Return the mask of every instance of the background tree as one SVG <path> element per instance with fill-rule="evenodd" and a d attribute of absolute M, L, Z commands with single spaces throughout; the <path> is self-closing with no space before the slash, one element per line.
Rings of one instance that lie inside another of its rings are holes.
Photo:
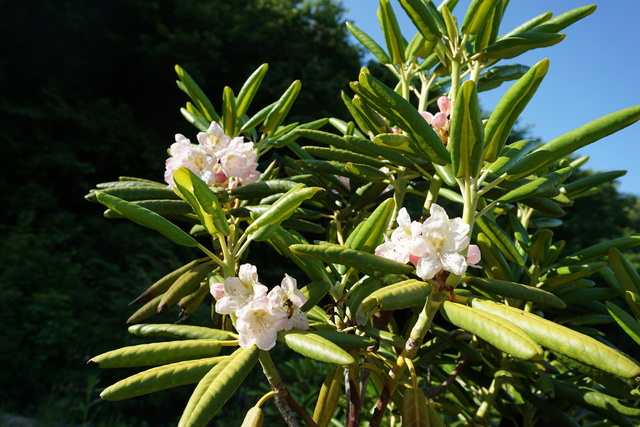
<path fill-rule="evenodd" d="M 0 299 L 3 303 L 0 318 L 4 331 L 0 337 L 2 374 L 0 378 L 0 409 L 33 416 L 49 396 L 84 395 L 86 357 L 114 346 L 107 337 L 122 335 L 124 321 L 131 311 L 121 308 L 145 287 L 181 263 L 181 256 L 163 239 L 127 223 L 110 224 L 109 240 L 93 233 L 107 223 L 83 197 L 94 183 L 111 179 L 113 170 L 158 180 L 162 177 L 166 150 L 177 131 L 193 138 L 195 129 L 183 119 L 177 109 L 187 98 L 175 85 L 174 64 L 180 64 L 198 80 L 208 94 L 220 94 L 225 84 L 238 91 L 242 82 L 265 61 L 271 65 L 254 105 L 263 106 L 276 100 L 291 80 L 302 79 L 304 87 L 297 101 L 295 120 L 315 119 L 344 108 L 338 93 L 359 68 L 360 51 L 349 43 L 343 21 L 343 5 L 333 0 L 183 0 L 43 1 L 2 3 L 5 23 L 0 30 L 5 46 L 0 68 L 1 171 L 0 191 L 4 208 L 0 213 Z M 115 240 L 130 248 L 144 248 L 144 256 L 125 255 L 111 245 Z M 72 405 L 59 406 L 57 415 L 73 421 L 82 412 L 60 416 Z M 161 420 L 164 406 L 151 406 Z M 177 321 L 175 312 L 167 320 Z"/>

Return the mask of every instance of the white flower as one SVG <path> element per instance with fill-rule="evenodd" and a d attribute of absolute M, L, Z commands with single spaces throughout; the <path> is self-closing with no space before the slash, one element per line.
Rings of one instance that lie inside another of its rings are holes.
<path fill-rule="evenodd" d="M 459 218 L 450 219 L 444 209 L 437 204 L 433 204 L 430 209 L 431 216 L 422 223 L 410 221 L 408 214 L 404 208 L 398 212 L 398 228 L 392 232 L 390 240 L 376 248 L 376 254 L 403 263 L 410 262 L 416 266 L 416 274 L 424 280 L 432 279 L 436 274 L 443 270 L 458 275 L 463 275 L 468 266 L 477 267 L 475 264 L 480 261 L 480 249 L 475 245 L 469 246 L 469 239 L 468 234 L 471 228 Z M 466 259 L 462 254 L 468 247 L 468 256 Z"/>
<path fill-rule="evenodd" d="M 173 178 L 173 173 L 182 166 L 190 170 L 200 177 L 204 182 L 210 185 L 215 181 L 215 170 L 217 163 L 217 159 L 204 147 L 196 145 L 190 143 L 189 139 L 180 134 L 176 134 L 176 142 L 171 145 L 169 151 L 170 157 L 166 160 L 165 165 L 166 168 L 164 178 L 170 188 L 176 187 Z"/>
<path fill-rule="evenodd" d="M 421 236 L 415 240 L 411 250 L 412 254 L 420 258 L 416 266 L 416 274 L 423 279 L 431 279 L 441 270 L 449 271 L 457 275 L 462 275 L 466 271 L 467 265 L 465 257 L 458 253 L 465 250 L 469 244 L 469 238 L 467 234 L 470 229 L 469 225 L 462 222 L 460 218 L 450 219 L 443 208 L 436 204 L 432 204 L 430 211 L 431 216 L 424 222 Z"/>
<path fill-rule="evenodd" d="M 238 183 L 247 184 L 255 182 L 259 179 L 260 173 L 257 169 L 257 155 L 253 150 L 254 146 L 253 142 L 245 142 L 243 137 L 232 138 L 226 135 L 220 125 L 216 122 L 212 122 L 207 132 L 201 132 L 197 134 L 199 145 L 191 144 L 187 138 L 180 134 L 176 135 L 176 141 L 170 148 L 169 152 L 171 156 L 166 162 L 165 181 L 169 184 L 169 188 L 174 188 L 173 174 L 178 168 L 183 167 L 187 168 L 193 172 L 209 185 L 234 188 Z"/>
<path fill-rule="evenodd" d="M 403 263 L 410 262 L 411 248 L 415 239 L 420 235 L 422 226 L 419 222 L 415 221 L 412 222 L 406 208 L 399 209 L 397 219 L 398 227 L 392 233 L 390 237 L 385 236 L 386 242 L 378 246 L 375 251 L 376 255 Z"/>
<path fill-rule="evenodd" d="M 259 282 L 256 267 L 250 264 L 242 264 L 239 269 L 239 277 L 227 277 L 224 282 L 224 296 L 215 303 L 215 312 L 222 314 L 231 314 L 255 299 L 265 297 L 269 289 Z M 211 289 L 212 293 L 219 290 L 219 286 Z"/>
<path fill-rule="evenodd" d="M 275 346 L 277 335 L 277 331 L 286 329 L 289 324 L 289 319 L 286 313 L 279 310 L 274 310 L 272 303 L 265 297 L 255 299 L 236 311 L 237 319 L 236 325 L 239 335 L 239 345 L 244 349 L 248 349 L 255 344 L 262 350 L 269 350 Z"/>
<path fill-rule="evenodd" d="M 300 308 L 307 302 L 307 297 L 298 290 L 296 280 L 286 274 L 280 286 L 274 287 L 267 296 L 271 302 L 274 309 L 286 313 L 289 320 L 287 327 L 283 330 L 291 330 L 292 328 L 305 329 L 309 328 L 308 320 L 304 312 Z"/>

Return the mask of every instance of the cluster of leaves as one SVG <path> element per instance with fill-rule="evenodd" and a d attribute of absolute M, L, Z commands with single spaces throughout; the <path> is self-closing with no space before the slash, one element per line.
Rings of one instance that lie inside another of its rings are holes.
<path fill-rule="evenodd" d="M 197 384 L 185 408 L 179 426 L 205 425 L 225 404 L 259 360 L 271 388 L 247 413 L 244 425 L 263 425 L 263 402 L 276 395 L 285 420 L 291 419 L 287 406 L 309 425 L 329 425 L 340 401 L 344 403 L 344 421 L 352 427 L 367 419 L 371 425 L 402 425 L 444 425 L 489 424 L 510 420 L 521 426 L 550 421 L 570 426 L 598 422 L 632 426 L 640 420 L 636 381 L 640 376 L 640 364 L 605 340 L 600 325 L 615 322 L 640 345 L 640 277 L 621 251 L 640 244 L 640 236 L 622 237 L 564 254 L 565 241 L 554 239 L 550 226 L 557 226 L 574 199 L 617 177 L 615 173 L 597 174 L 568 183 L 567 178 L 587 160 L 567 158 L 577 150 L 639 120 L 640 107 L 632 107 L 598 119 L 542 145 L 530 139 L 507 143 L 511 129 L 547 73 L 547 59 L 532 66 L 495 64 L 528 51 L 560 42 L 565 36 L 558 32 L 595 11 L 592 5 L 558 15 L 542 14 L 499 38 L 499 25 L 508 1 L 472 1 L 459 27 L 451 12 L 458 2 L 449 0 L 438 7 L 422 0 L 399 1 L 419 32 L 407 44 L 388 0 L 380 0 L 379 19 L 385 36 L 386 50 L 353 25 L 347 27 L 397 78 L 397 87 L 388 87 L 364 68 L 342 99 L 353 120 L 321 119 L 302 124 L 285 122 L 301 86 L 296 80 L 280 97 L 251 116 L 247 114 L 268 67 L 259 67 L 236 93 L 225 87 L 220 114 L 194 80 L 178 66 L 178 86 L 191 98 L 181 113 L 202 132 L 212 120 L 220 123 L 227 135 L 251 138 L 262 155 L 270 149 L 289 149 L 281 165 L 273 161 L 257 183 L 230 189 L 208 187 L 192 171 L 178 170 L 174 175 L 177 191 L 167 190 L 163 183 L 128 177 L 98 185 L 87 197 L 108 207 L 107 217 L 124 217 L 159 232 L 178 245 L 200 249 L 205 254 L 157 281 L 136 300 L 146 303 L 129 318 L 132 335 L 169 337 L 176 340 L 121 348 L 92 358 L 103 368 L 152 366 L 105 389 L 103 399 L 120 400 L 186 384 Z M 307 278 L 305 310 L 313 328 L 279 332 L 278 342 L 304 357 L 335 365 L 317 388 L 318 398 L 312 415 L 299 405 L 281 378 L 268 352 L 253 348 L 222 351 L 238 344 L 230 320 L 212 312 L 213 328 L 181 324 L 139 324 L 157 313 L 178 305 L 182 322 L 206 299 L 210 284 L 235 276 L 239 262 L 252 262 L 247 247 L 265 241 L 276 255 L 294 263 Z M 416 280 L 414 267 L 374 255 L 403 205 L 415 216 L 424 216 L 435 202 L 445 204 L 472 228 L 472 238 L 481 248 L 483 270 L 459 276 L 443 272 L 428 280 Z M 448 136 L 438 135 L 420 114 L 444 92 L 453 102 Z M 516 80 L 485 122 L 481 115 L 477 93 Z M 177 220 L 192 228 L 177 227 Z"/>

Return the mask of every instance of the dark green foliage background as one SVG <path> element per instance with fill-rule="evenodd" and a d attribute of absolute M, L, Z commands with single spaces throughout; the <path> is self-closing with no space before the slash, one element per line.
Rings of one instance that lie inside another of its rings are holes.
<path fill-rule="evenodd" d="M 99 206 L 82 199 L 95 184 L 126 175 L 162 180 L 166 151 L 178 132 L 195 141 L 196 130 L 178 112 L 188 98 L 176 87 L 173 66 L 180 63 L 199 83 L 217 106 L 225 84 L 238 91 L 246 78 L 264 61 L 271 66 L 254 104 L 256 110 L 276 100 L 293 80 L 300 79 L 304 86 L 289 120 L 302 121 L 344 112 L 339 93 L 360 68 L 360 50 L 348 42 L 340 5 L 333 1 L 255 0 L 108 0 L 31 1 L 2 3 L 4 21 L 0 33 L 4 48 L 0 66 L 0 157 L 2 210 L 0 214 L 0 320 L 3 332 L 0 336 L 0 410 L 55 421 L 82 421 L 82 412 L 97 395 L 95 389 L 87 401 L 84 392 L 88 375 L 100 375 L 98 389 L 122 377 L 123 372 L 101 372 L 84 364 L 90 356 L 137 341 L 126 332 L 125 321 L 134 310 L 126 305 L 154 281 L 199 254 L 177 247 L 153 232 L 126 222 L 104 220 Z M 137 426 L 134 413 L 153 425 L 174 424 L 187 399 L 172 399 L 169 394 L 92 408 L 93 418 L 111 425 L 109 412 L 127 415 L 127 421 Z M 163 321 L 176 322 L 179 312 L 171 310 Z"/>

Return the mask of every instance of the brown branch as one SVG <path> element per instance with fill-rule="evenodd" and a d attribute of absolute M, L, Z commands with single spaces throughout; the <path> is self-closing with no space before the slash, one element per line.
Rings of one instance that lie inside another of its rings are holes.
<path fill-rule="evenodd" d="M 272 386 L 274 391 L 278 392 L 278 397 L 285 402 L 288 406 L 290 408 L 297 413 L 308 426 L 313 427 L 318 427 L 317 423 L 312 419 L 309 415 L 294 399 L 289 392 L 285 384 L 282 382 L 276 386 Z M 282 405 L 282 409 L 278 404 L 279 399 L 276 398 L 276 405 L 284 419 L 290 427 L 298 427 L 297 421 L 291 417 L 287 408 Z"/>
<path fill-rule="evenodd" d="M 427 398 L 432 398 L 437 396 L 445 392 L 452 383 L 453 383 L 464 367 L 469 358 L 467 355 L 463 355 L 460 359 L 456 364 L 454 368 L 450 373 L 448 377 L 441 383 L 441 385 L 435 388 L 427 387 L 424 389 L 424 393 Z"/>

